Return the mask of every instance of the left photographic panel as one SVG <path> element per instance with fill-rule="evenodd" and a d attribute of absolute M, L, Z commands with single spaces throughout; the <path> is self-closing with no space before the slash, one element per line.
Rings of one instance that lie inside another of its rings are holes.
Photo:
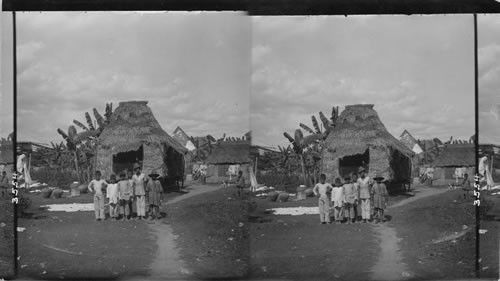
<path fill-rule="evenodd" d="M 0 31 L 1 37 L 0 92 L 0 211 L 0 278 L 10 278 L 14 276 L 15 266 L 15 208 L 12 202 L 12 192 L 11 185 L 15 159 L 13 145 L 13 118 L 14 114 L 13 109 L 13 67 L 12 52 L 13 48 L 12 25 L 12 15 L 8 13 L 2 13 L 1 18 Z"/>
<path fill-rule="evenodd" d="M 17 13 L 17 145 L 26 193 L 31 203 L 18 219 L 18 225 L 26 230 L 18 234 L 19 256 L 19 277 L 51 279 L 70 278 L 145 278 L 150 280 L 226 278 L 233 279 L 246 277 L 249 251 L 246 217 L 248 201 L 236 186 L 248 183 L 250 135 L 249 115 L 251 22 L 245 13 L 231 12 L 88 12 Z"/>

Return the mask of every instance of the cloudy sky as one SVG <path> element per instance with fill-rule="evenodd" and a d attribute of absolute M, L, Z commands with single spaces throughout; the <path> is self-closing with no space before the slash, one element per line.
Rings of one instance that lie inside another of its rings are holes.
<path fill-rule="evenodd" d="M 487 143 L 500 145 L 500 35 L 500 15 L 482 15 L 478 17 L 479 73 L 479 139 L 480 143 Z"/>
<path fill-rule="evenodd" d="M 253 139 L 257 144 L 270 146 L 287 145 L 288 141 L 283 136 L 283 131 L 293 133 L 301 121 L 312 127 L 310 116 L 322 111 L 329 117 L 332 106 L 338 105 L 342 110 L 346 104 L 373 103 L 382 121 L 390 132 L 397 137 L 407 128 L 415 137 L 420 139 L 437 137 L 445 141 L 451 137 L 469 139 L 474 133 L 473 15 L 448 15 L 444 16 L 363 16 L 335 17 L 331 16 L 317 17 L 253 17 L 251 122 Z"/>
<path fill-rule="evenodd" d="M 241 136 L 249 130 L 249 101 L 251 66 L 251 20 L 242 13 L 111 13 L 51 12 L 47 13 L 18 13 L 18 139 L 47 143 L 63 140 L 56 132 L 57 128 L 67 129 L 74 119 L 85 122 L 84 113 L 95 107 L 102 113 L 107 102 L 112 102 L 116 109 L 119 101 L 138 100 L 148 100 L 154 114 L 164 130 L 170 133 L 179 125 L 192 136 L 211 134 L 217 138 L 224 133 L 231 136 Z"/>
<path fill-rule="evenodd" d="M 0 137 L 7 137 L 13 130 L 13 106 L 12 83 L 13 80 L 12 75 L 12 20 L 11 13 L 0 13 L 0 21 L 1 55 L 0 59 L 2 63 L 0 67 Z"/>

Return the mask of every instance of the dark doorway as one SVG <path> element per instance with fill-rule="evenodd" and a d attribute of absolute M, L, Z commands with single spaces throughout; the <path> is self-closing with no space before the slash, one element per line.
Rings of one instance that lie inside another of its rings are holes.
<path fill-rule="evenodd" d="M 128 169 L 133 170 L 133 165 L 136 163 L 142 163 L 143 159 L 143 146 L 141 145 L 139 149 L 135 151 L 129 151 L 127 152 L 119 153 L 113 156 L 113 172 L 117 175 L 122 172 L 128 170 Z"/>
<path fill-rule="evenodd" d="M 163 178 L 162 183 L 164 190 L 169 191 L 174 190 L 178 190 L 183 187 L 184 183 L 184 175 L 185 167 L 184 159 L 182 154 L 178 152 L 170 146 L 164 145 L 164 157 L 163 162 L 167 169 L 167 176 Z"/>
<path fill-rule="evenodd" d="M 369 149 L 368 149 L 362 154 L 358 154 L 344 157 L 339 160 L 339 174 L 340 174 L 342 178 L 351 174 L 352 173 L 357 173 L 359 168 L 359 167 L 364 166 L 362 167 L 368 168 L 369 160 Z"/>

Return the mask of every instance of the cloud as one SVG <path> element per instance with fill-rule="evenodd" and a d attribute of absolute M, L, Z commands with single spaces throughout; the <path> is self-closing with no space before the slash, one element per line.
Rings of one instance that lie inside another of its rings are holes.
<path fill-rule="evenodd" d="M 249 70 L 251 66 L 250 19 L 237 13 L 169 13 L 137 14 L 56 12 L 58 13 L 22 13 L 18 18 L 19 61 L 23 63 L 18 73 L 19 88 L 18 103 L 19 114 L 18 118 L 19 138 L 44 142 L 61 140 L 56 132 L 57 128 L 67 129 L 74 119 L 83 120 L 85 111 L 91 112 L 94 107 L 103 112 L 106 103 L 112 102 L 116 109 L 120 101 L 135 100 L 146 100 L 163 128 L 170 133 L 179 125 L 190 135 L 242 135 L 249 130 Z"/>
<path fill-rule="evenodd" d="M 287 141 L 282 135 L 284 131 L 291 133 L 297 128 L 299 123 L 311 124 L 311 115 L 317 115 L 320 110 L 329 116 L 332 106 L 338 105 L 342 110 L 345 105 L 363 103 L 373 103 L 382 121 L 393 135 L 399 136 L 405 128 L 418 138 L 447 138 L 451 135 L 468 139 L 474 132 L 473 57 L 471 30 L 469 19 L 461 16 L 447 17 L 418 17 L 375 16 L 371 17 L 294 17 L 254 18 L 254 42 L 253 53 L 257 54 L 253 59 L 251 110 L 251 124 L 254 142 L 265 145 L 286 145 Z"/>
<path fill-rule="evenodd" d="M 482 15 L 478 17 L 479 72 L 479 102 L 478 106 L 479 116 L 479 138 L 481 142 L 500 144 L 500 122 L 499 118 L 500 112 L 500 40 L 498 36 L 500 32 L 500 16 L 496 15 Z"/>

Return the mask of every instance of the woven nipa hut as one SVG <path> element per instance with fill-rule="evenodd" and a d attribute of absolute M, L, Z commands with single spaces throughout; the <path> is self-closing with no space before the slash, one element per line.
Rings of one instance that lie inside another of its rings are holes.
<path fill-rule="evenodd" d="M 475 145 L 472 143 L 468 144 L 450 144 L 446 145 L 443 151 L 436 157 L 431 166 L 434 167 L 433 180 L 436 185 L 442 185 L 461 182 L 465 173 L 468 173 L 470 180 L 475 173 L 476 158 Z"/>
<path fill-rule="evenodd" d="M 385 179 L 391 183 L 390 187 L 394 189 L 404 184 L 410 184 L 412 166 L 411 161 L 414 153 L 401 142 L 389 133 L 380 119 L 377 113 L 373 108 L 374 104 L 362 104 L 360 105 L 348 105 L 338 118 L 336 127 L 332 129 L 326 139 L 326 143 L 322 153 L 322 173 L 326 173 L 328 181 L 332 181 L 337 177 L 343 178 L 345 176 L 357 171 L 359 167 L 364 166 L 367 170 L 369 176 L 373 177 L 380 173 Z"/>
<path fill-rule="evenodd" d="M 240 140 L 236 141 L 220 141 L 213 145 L 213 149 L 205 161 L 208 165 L 207 172 L 207 183 L 219 183 L 223 181 L 227 182 L 230 178 L 235 179 L 239 171 L 243 171 L 243 176 L 248 180 L 250 175 L 249 172 L 249 168 L 251 164 L 250 155 L 250 142 L 246 140 Z"/>
<path fill-rule="evenodd" d="M 97 153 L 97 169 L 101 171 L 104 178 L 108 178 L 112 174 L 118 174 L 123 171 L 128 169 L 132 169 L 135 163 L 142 163 L 143 172 L 147 175 L 156 169 L 160 174 L 165 166 L 168 170 L 168 174 L 167 182 L 171 183 L 184 176 L 184 155 L 188 150 L 185 148 L 163 130 L 150 109 L 147 105 L 147 101 L 129 101 L 127 102 L 120 102 L 119 105 L 112 114 L 110 122 L 100 135 Z"/>

